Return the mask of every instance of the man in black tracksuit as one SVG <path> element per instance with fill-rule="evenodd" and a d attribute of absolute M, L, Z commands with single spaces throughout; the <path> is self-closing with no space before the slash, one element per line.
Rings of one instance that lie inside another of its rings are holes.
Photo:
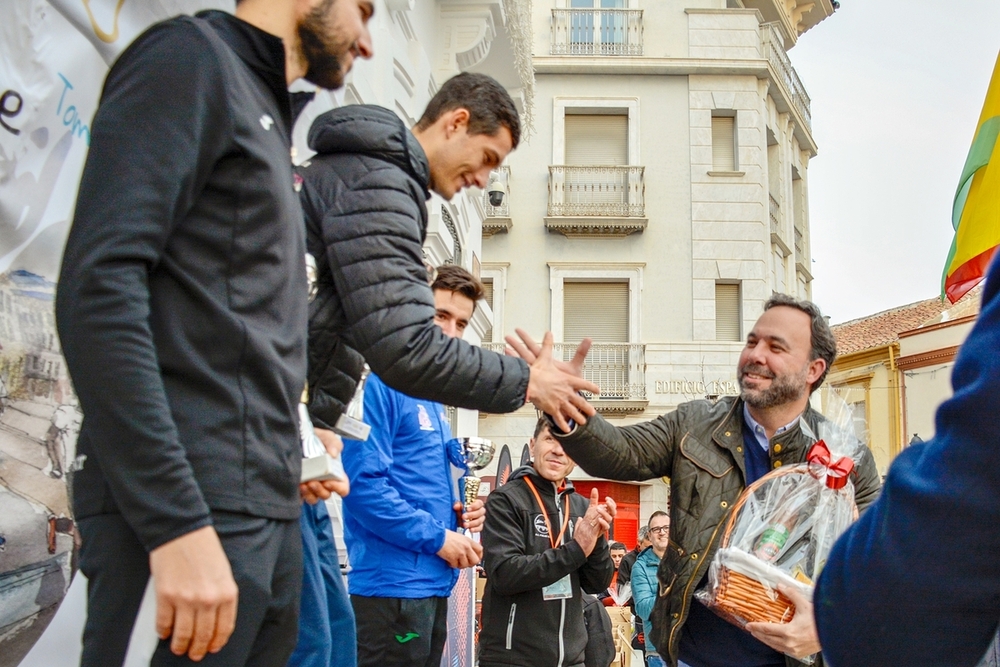
<path fill-rule="evenodd" d="M 301 575 L 301 546 L 298 529 L 301 453 L 296 412 L 306 374 L 307 295 L 301 211 L 294 191 L 290 159 L 292 114 L 286 86 L 302 76 L 319 85 L 337 87 L 355 56 L 371 53 L 366 23 L 372 9 L 369 1 L 241 0 L 235 15 L 211 12 L 158 23 L 134 41 L 110 70 L 92 128 L 92 140 L 63 262 L 57 297 L 57 323 L 67 362 L 84 414 L 78 445 L 82 468 L 75 472 L 73 504 L 82 539 L 80 567 L 90 582 L 82 664 L 104 667 L 123 663 L 131 629 L 151 573 L 156 587 L 158 644 L 152 665 L 184 664 L 204 658 L 207 665 L 283 665 L 294 645 Z"/>
<path fill-rule="evenodd" d="M 546 418 L 539 419 L 529 445 L 533 464 L 516 470 L 508 482 L 488 495 L 486 520 L 482 536 L 487 580 L 483 601 L 479 667 L 583 667 L 588 640 L 580 592 L 598 593 L 609 586 L 614 570 L 605 535 L 615 514 L 614 500 L 606 498 L 606 505 L 599 504 L 596 488 L 588 500 L 576 494 L 567 476 L 574 465 L 550 433 Z"/>

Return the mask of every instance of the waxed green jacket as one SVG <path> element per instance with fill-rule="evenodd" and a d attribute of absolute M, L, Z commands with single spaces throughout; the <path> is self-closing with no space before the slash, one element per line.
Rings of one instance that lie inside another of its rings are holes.
<path fill-rule="evenodd" d="M 621 427 L 611 425 L 598 415 L 564 435 L 552 430 L 569 456 L 589 474 L 613 480 L 640 481 L 663 477 L 670 479 L 670 542 L 658 570 L 659 590 L 651 618 L 652 628 L 646 630 L 668 664 L 676 667 L 681 629 L 688 616 L 694 590 L 703 577 L 717 549 L 731 508 L 745 488 L 746 471 L 743 450 L 743 401 L 737 397 L 725 397 L 717 401 L 699 400 L 681 404 L 676 410 L 647 422 Z M 803 462 L 814 439 L 800 428 L 803 419 L 815 434 L 822 416 L 809 407 L 793 427 L 771 438 L 769 454 L 772 468 Z M 872 454 L 867 448 L 851 476 L 859 511 L 871 504 L 879 493 L 881 482 Z M 788 657 L 789 667 L 801 664 Z"/>

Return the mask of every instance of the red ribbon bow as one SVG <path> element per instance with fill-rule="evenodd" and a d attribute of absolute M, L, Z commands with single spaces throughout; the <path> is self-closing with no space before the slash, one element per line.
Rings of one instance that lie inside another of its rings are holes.
<path fill-rule="evenodd" d="M 848 478 L 854 467 L 854 461 L 849 457 L 841 457 L 834 461 L 827 445 L 823 440 L 819 440 L 812 446 L 807 455 L 807 461 L 821 466 L 825 468 L 826 476 L 825 484 L 832 489 L 841 489 L 846 485 Z"/>

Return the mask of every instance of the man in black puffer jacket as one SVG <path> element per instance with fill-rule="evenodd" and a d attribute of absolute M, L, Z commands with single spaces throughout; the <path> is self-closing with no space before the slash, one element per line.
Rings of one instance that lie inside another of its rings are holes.
<path fill-rule="evenodd" d="M 308 135 L 309 146 L 319 154 L 300 168 L 302 201 L 307 227 L 307 250 L 317 259 L 317 295 L 310 307 L 309 360 L 310 413 L 317 428 L 331 428 L 351 395 L 365 360 L 386 385 L 412 396 L 490 413 L 511 413 L 530 399 L 538 408 L 583 422 L 595 412 L 576 391 L 598 388 L 556 367 L 548 357 L 529 366 L 524 361 L 487 351 L 446 335 L 434 324 L 435 308 L 422 253 L 428 222 L 426 202 L 431 189 L 448 200 L 465 186 L 485 187 L 488 175 L 520 141 L 518 113 L 505 89 L 487 75 L 465 73 L 448 80 L 434 97 L 412 133 L 392 110 L 366 105 L 342 107 L 322 114 L 314 122 Z"/>

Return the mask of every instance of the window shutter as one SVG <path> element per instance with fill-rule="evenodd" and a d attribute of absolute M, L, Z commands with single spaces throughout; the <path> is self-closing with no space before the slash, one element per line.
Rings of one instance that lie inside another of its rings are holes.
<path fill-rule="evenodd" d="M 732 171 L 736 169 L 735 156 L 735 138 L 734 134 L 735 126 L 735 118 L 730 117 L 712 116 L 712 136 L 713 170 L 718 171 Z"/>
<path fill-rule="evenodd" d="M 586 115 L 566 114 L 565 119 L 565 165 L 586 166 L 609 165 L 615 166 L 628 164 L 628 115 Z"/>
<path fill-rule="evenodd" d="M 483 299 L 489 306 L 492 312 L 494 308 L 494 287 L 492 279 L 484 279 L 482 281 L 484 289 Z M 483 341 L 485 343 L 493 342 L 493 326 L 491 324 L 484 334 Z M 495 310 L 494 312 L 494 319 L 495 317 Z"/>
<path fill-rule="evenodd" d="M 741 341 L 740 310 L 740 284 L 732 284 L 716 283 L 716 341 Z"/>
<path fill-rule="evenodd" d="M 564 342 L 578 342 L 588 337 L 595 342 L 629 342 L 629 282 L 565 282 L 563 287 L 564 291 Z"/>

